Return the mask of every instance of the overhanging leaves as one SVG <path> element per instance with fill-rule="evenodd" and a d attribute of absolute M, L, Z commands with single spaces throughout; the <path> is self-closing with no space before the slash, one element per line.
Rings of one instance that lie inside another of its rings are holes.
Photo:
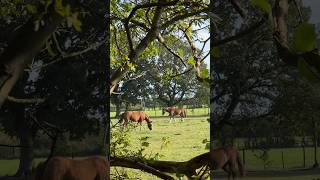
<path fill-rule="evenodd" d="M 271 14 L 272 10 L 270 3 L 266 0 L 251 0 L 252 5 L 269 14 L 270 12 Z"/>
<path fill-rule="evenodd" d="M 314 25 L 306 22 L 305 22 L 301 24 L 295 29 L 293 37 L 293 48 L 297 50 L 298 51 L 305 52 L 312 51 L 316 46 L 316 36 L 315 29 Z"/>

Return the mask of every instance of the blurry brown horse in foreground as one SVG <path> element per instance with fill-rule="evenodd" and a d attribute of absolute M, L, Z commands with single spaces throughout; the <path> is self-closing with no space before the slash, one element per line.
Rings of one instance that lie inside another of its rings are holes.
<path fill-rule="evenodd" d="M 164 115 L 166 111 L 167 113 L 168 111 L 170 119 L 169 121 L 170 123 L 171 119 L 175 120 L 174 119 L 175 116 L 179 116 L 181 117 L 181 121 L 183 121 L 183 118 L 186 118 L 186 110 L 182 108 L 170 107 L 166 107 L 168 108 L 163 108 L 162 111 L 162 115 Z"/>
<path fill-rule="evenodd" d="M 218 169 L 222 169 L 226 172 L 228 173 L 228 178 L 229 180 L 232 175 L 232 179 L 234 179 L 236 176 L 236 165 L 238 165 L 238 169 L 240 173 L 240 176 L 245 176 L 245 174 L 244 165 L 242 164 L 240 156 L 238 150 L 232 147 L 224 147 L 226 148 L 222 148 L 214 149 L 214 150 L 210 152 L 210 156 L 211 164 L 209 165 L 211 169 L 215 170 Z"/>
<path fill-rule="evenodd" d="M 129 120 L 131 121 L 138 122 L 136 123 L 140 124 L 140 129 L 141 131 L 142 121 L 146 121 L 148 126 L 149 130 L 152 130 L 152 122 L 149 116 L 144 113 L 145 112 L 137 111 L 128 111 L 121 114 L 120 117 L 119 123 L 122 123 L 123 121 L 124 126 L 127 126 Z"/>
<path fill-rule="evenodd" d="M 109 180 L 108 171 L 109 170 L 108 165 L 105 159 L 97 157 L 92 157 L 85 159 L 80 160 L 64 158 L 65 157 L 53 157 L 46 162 L 40 163 L 36 168 L 34 174 L 33 180 Z"/>

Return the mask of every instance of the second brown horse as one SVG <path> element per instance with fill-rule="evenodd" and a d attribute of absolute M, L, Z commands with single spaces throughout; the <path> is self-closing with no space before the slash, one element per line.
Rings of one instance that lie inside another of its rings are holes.
<path fill-rule="evenodd" d="M 163 108 L 162 111 L 162 115 L 164 115 L 167 111 L 169 114 L 170 120 L 173 119 L 173 121 L 175 116 L 179 116 L 181 117 L 181 121 L 183 121 L 183 118 L 186 118 L 186 110 L 182 108 L 170 107 L 166 107 L 168 108 Z"/>
<path fill-rule="evenodd" d="M 50 160 L 46 162 L 40 163 L 34 171 L 32 179 L 35 180 L 109 180 L 108 172 L 109 168 L 109 165 L 105 159 L 96 156 L 94 157 L 90 157 L 86 159 L 71 159 L 63 157 L 54 157 L 50 159 Z"/>
<path fill-rule="evenodd" d="M 149 116 L 143 112 L 139 111 L 128 111 L 121 114 L 120 117 L 119 123 L 122 123 L 123 121 L 124 126 L 127 126 L 129 120 L 132 121 L 136 122 L 141 125 L 140 126 L 141 128 L 142 122 L 142 121 L 146 121 L 148 126 L 149 130 L 152 130 L 152 122 Z"/>

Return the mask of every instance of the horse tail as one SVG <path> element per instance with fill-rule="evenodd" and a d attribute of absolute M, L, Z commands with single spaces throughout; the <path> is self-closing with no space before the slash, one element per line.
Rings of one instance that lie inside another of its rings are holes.
<path fill-rule="evenodd" d="M 187 110 L 183 109 L 184 114 L 184 118 L 186 118 L 186 111 Z"/>
<path fill-rule="evenodd" d="M 238 166 L 240 173 L 241 176 L 245 176 L 245 172 L 244 165 L 243 165 L 238 151 L 236 149 L 236 155 L 237 157 L 236 158 Z"/>

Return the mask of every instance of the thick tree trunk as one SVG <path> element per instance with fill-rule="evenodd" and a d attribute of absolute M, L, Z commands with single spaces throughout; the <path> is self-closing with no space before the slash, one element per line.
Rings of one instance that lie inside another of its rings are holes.
<path fill-rule="evenodd" d="M 160 19 L 163 7 L 159 6 L 158 6 L 155 11 L 154 18 L 153 16 L 152 23 L 151 27 L 152 26 L 150 30 L 146 35 L 140 42 L 136 47 L 136 48 L 131 50 L 128 56 L 129 59 L 132 64 L 135 64 L 138 58 L 149 45 L 150 43 L 156 39 L 158 34 L 160 30 L 158 26 L 159 24 Z M 125 66 L 119 68 L 111 75 L 110 80 L 110 95 L 114 92 L 116 88 L 118 83 L 123 79 L 125 75 L 129 72 L 130 68 L 127 63 L 123 65 Z M 130 41 L 132 41 L 131 37 L 130 36 Z M 130 34 L 130 31 L 126 33 Z"/>
<path fill-rule="evenodd" d="M 20 27 L 15 34 L 16 34 L 10 42 L 8 46 L 0 56 L 0 107 L 1 107 L 12 89 L 17 81 L 23 73 L 27 65 L 31 63 L 33 59 L 40 51 L 45 43 L 52 34 L 60 24 L 63 18 L 57 14 L 52 6 L 49 11 L 49 12 L 44 18 L 45 25 L 38 28 L 40 29 L 35 29 L 34 19 L 31 19 L 25 24 Z"/>
<path fill-rule="evenodd" d="M 22 114 L 21 116 L 20 114 L 20 125 L 18 130 L 18 134 L 20 139 L 20 145 L 22 146 L 20 149 L 20 158 L 19 167 L 15 175 L 15 176 L 19 177 L 23 175 L 30 175 L 32 166 L 33 156 L 33 138 L 32 131 L 28 125 Z"/>
<path fill-rule="evenodd" d="M 317 155 L 318 141 L 317 142 L 318 138 L 317 126 L 317 122 L 314 121 L 314 164 L 313 166 L 314 168 L 319 167 L 318 161 L 317 159 Z"/>
<path fill-rule="evenodd" d="M 303 166 L 305 169 L 306 165 L 306 158 L 305 145 L 306 145 L 305 142 L 305 136 L 303 135 L 302 139 L 302 143 L 303 157 Z"/>
<path fill-rule="evenodd" d="M 114 96 L 114 102 L 116 106 L 116 113 L 115 118 L 119 118 L 120 117 L 121 107 L 121 102 L 119 97 L 118 94 L 115 98 Z"/>

